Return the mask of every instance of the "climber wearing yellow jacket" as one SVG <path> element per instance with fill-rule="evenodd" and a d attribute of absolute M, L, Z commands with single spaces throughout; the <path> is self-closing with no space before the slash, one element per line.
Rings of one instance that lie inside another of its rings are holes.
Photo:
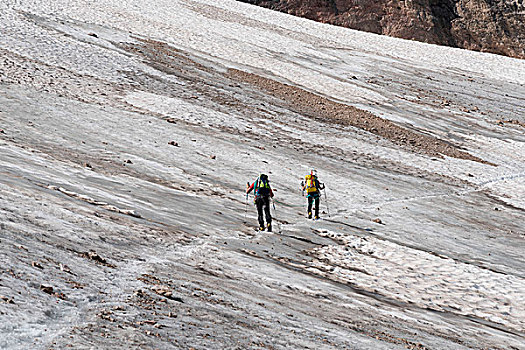
<path fill-rule="evenodd" d="M 305 190 L 307 194 L 308 206 L 308 218 L 311 219 L 312 217 L 312 206 L 315 201 L 315 219 L 319 219 L 319 207 L 321 194 L 320 190 L 324 189 L 324 184 L 319 182 L 317 175 L 315 170 L 312 170 L 309 174 L 305 176 L 305 179 L 302 185 L 303 194 Z"/>

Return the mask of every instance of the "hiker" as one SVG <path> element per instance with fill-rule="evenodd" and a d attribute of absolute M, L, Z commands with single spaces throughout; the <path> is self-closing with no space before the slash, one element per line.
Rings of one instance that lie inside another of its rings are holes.
<path fill-rule="evenodd" d="M 312 206 L 315 201 L 315 220 L 319 219 L 319 207 L 321 192 L 319 191 L 325 188 L 324 183 L 320 183 L 317 177 L 317 173 L 315 170 L 311 170 L 310 174 L 306 175 L 303 183 L 302 181 L 302 186 L 303 196 L 306 189 L 308 203 L 308 207 L 307 211 L 309 220 L 312 218 Z"/>
<path fill-rule="evenodd" d="M 246 192 L 247 196 L 253 189 L 254 191 L 254 201 L 257 208 L 258 214 L 259 230 L 261 231 L 265 230 L 264 217 L 266 218 L 266 227 L 268 232 L 272 232 L 272 224 L 271 226 L 272 219 L 270 211 L 270 196 L 272 199 L 274 195 L 269 183 L 268 176 L 265 174 L 261 174 L 251 185 L 247 184 L 247 188 Z"/>

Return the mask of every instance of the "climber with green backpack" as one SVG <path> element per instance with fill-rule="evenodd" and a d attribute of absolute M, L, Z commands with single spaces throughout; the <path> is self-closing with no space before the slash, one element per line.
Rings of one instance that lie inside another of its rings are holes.
<path fill-rule="evenodd" d="M 254 201 L 257 208 L 258 214 L 259 230 L 265 230 L 264 219 L 266 217 L 266 227 L 267 231 L 272 232 L 272 219 L 270 211 L 270 198 L 275 197 L 269 183 L 268 176 L 265 174 L 262 174 L 250 185 L 249 181 L 247 184 L 246 196 L 254 189 Z"/>
<path fill-rule="evenodd" d="M 308 203 L 308 208 L 307 210 L 308 214 L 308 218 L 311 219 L 312 217 L 312 206 L 315 201 L 315 220 L 319 219 L 319 207 L 321 192 L 319 191 L 325 188 L 324 184 L 319 182 L 317 177 L 317 173 L 315 170 L 311 170 L 310 174 L 307 174 L 304 181 L 302 183 L 302 190 L 304 196 L 304 191 L 306 191 Z"/>

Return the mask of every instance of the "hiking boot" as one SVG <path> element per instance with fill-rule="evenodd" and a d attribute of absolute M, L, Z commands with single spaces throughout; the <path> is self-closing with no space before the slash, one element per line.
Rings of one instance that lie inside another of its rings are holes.
<path fill-rule="evenodd" d="M 308 212 L 308 219 L 311 219 L 312 217 L 312 212 Z"/>
<path fill-rule="evenodd" d="M 260 228 L 259 226 L 259 231 L 264 231 L 265 229 L 265 227 L 261 226 Z"/>
<path fill-rule="evenodd" d="M 317 214 L 314 219 L 315 220 L 321 219 L 320 218 Z"/>
<path fill-rule="evenodd" d="M 272 232 L 272 225 L 271 224 L 267 224 L 267 230 L 268 232 Z"/>

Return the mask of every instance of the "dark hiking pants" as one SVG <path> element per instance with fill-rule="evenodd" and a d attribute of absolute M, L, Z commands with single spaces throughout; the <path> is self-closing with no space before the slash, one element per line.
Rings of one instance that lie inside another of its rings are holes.
<path fill-rule="evenodd" d="M 308 216 L 311 217 L 312 210 L 312 206 L 315 201 L 315 217 L 319 217 L 319 209 L 320 197 L 318 196 L 309 196 L 307 197 L 308 201 Z"/>
<path fill-rule="evenodd" d="M 258 220 L 260 227 L 265 227 L 264 222 L 264 217 L 266 218 L 266 222 L 267 224 L 271 224 L 272 219 L 270 211 L 270 199 L 267 195 L 266 197 L 260 197 L 255 200 L 256 208 L 257 206 L 258 216 Z"/>

